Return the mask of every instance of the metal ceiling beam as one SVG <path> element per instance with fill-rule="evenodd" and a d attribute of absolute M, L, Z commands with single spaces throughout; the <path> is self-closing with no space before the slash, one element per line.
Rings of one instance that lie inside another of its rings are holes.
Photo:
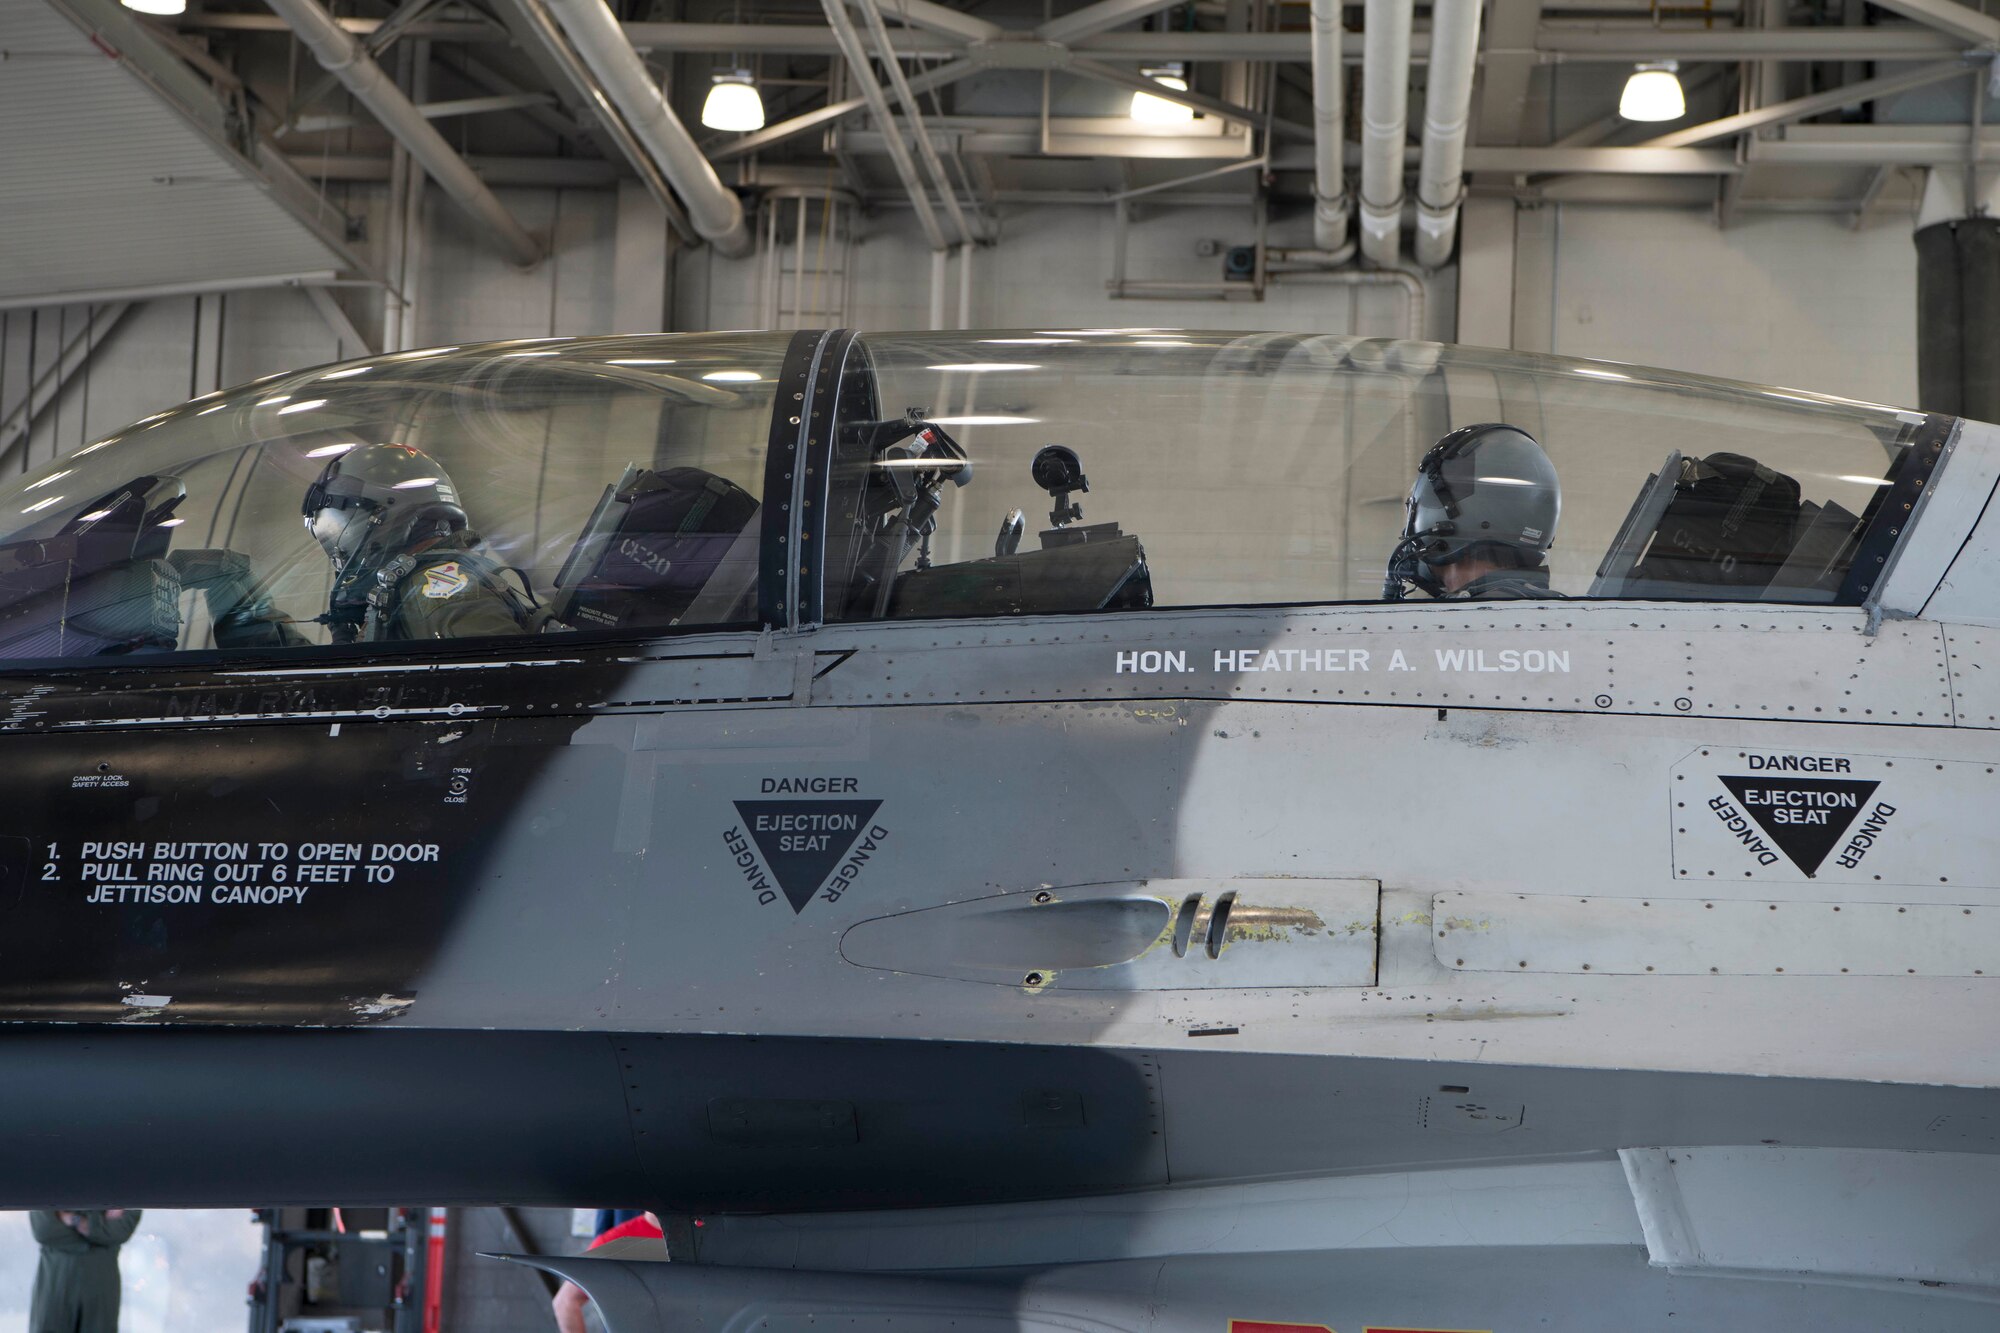
<path fill-rule="evenodd" d="M 1912 125 L 1904 126 L 1794 126 L 1783 139 L 1746 141 L 1746 158 L 1752 164 L 1871 167 L 1889 165 L 1921 166 L 1936 165 L 1963 166 L 1970 144 L 1969 128 L 1964 125 Z M 1981 162 L 2000 161 L 2000 129 L 1986 129 L 1979 136 L 1978 155 Z"/>
<path fill-rule="evenodd" d="M 894 168 L 916 210 L 919 223 L 933 252 L 942 252 L 949 248 L 930 202 L 928 189 L 918 172 L 902 134 L 895 126 L 885 95 L 876 79 L 867 53 L 847 11 L 847 0 L 823 0 L 823 8 L 840 42 L 853 81 L 860 89 L 866 106 L 887 135 L 885 142 Z"/>
<path fill-rule="evenodd" d="M 907 27 L 944 35 L 966 42 L 991 39 L 1002 35 L 1005 30 L 998 24 L 928 0 L 889 0 L 885 7 L 886 16 L 895 18 Z"/>
<path fill-rule="evenodd" d="M 403 145 L 454 202 L 495 239 L 517 265 L 530 268 L 543 258 L 544 248 L 511 214 L 350 34 L 340 27 L 315 0 L 264 0 L 274 13 L 285 19 L 323 67 L 335 75 Z"/>
<path fill-rule="evenodd" d="M 1083 8 L 1044 22 L 1035 29 L 1035 35 L 1043 40 L 1059 42 L 1067 45 L 1097 34 L 1106 32 L 1173 6 L 1180 0 L 1098 0 Z"/>
<path fill-rule="evenodd" d="M 2000 20 L 1953 0 L 1874 0 L 1882 7 L 1966 42 L 1989 48 L 2000 47 Z"/>
<path fill-rule="evenodd" d="M 415 110 L 427 120 L 433 120 L 554 105 L 555 99 L 552 94 L 540 92 L 519 92 L 417 104 Z M 310 133 L 357 127 L 370 123 L 366 118 L 346 113 L 332 113 L 316 115 L 299 115 L 288 126 L 290 133 Z"/>
<path fill-rule="evenodd" d="M 917 97 L 890 46 L 890 36 L 876 0 L 857 0 L 856 7 L 861 10 L 903 112 L 905 123 L 914 137 L 919 157 L 931 182 L 938 192 L 963 246 L 969 246 L 977 239 L 958 199 L 945 167 L 927 133 Z"/>
<path fill-rule="evenodd" d="M 1465 169 L 1475 172 L 1487 171 L 1517 174 L 1568 173 L 1658 175 L 1734 175 L 1741 170 L 1732 151 L 1715 149 L 1635 147 L 1573 147 L 1475 146 L 1466 150 Z"/>
<path fill-rule="evenodd" d="M 1192 91 L 1177 91 L 1136 72 L 1088 59 L 1072 59 L 1064 68 L 1070 73 L 1137 92 L 1147 93 L 1158 98 L 1257 128 L 1266 125 L 1266 117 L 1258 111 Z M 1312 125 L 1275 117 L 1267 122 L 1273 134 L 1309 141 L 1314 137 Z"/>
<path fill-rule="evenodd" d="M 832 124 L 867 106 L 863 98 L 851 98 L 842 100 L 750 133 L 706 150 L 711 162 L 730 161 L 792 138 Z M 969 61 L 959 59 L 908 79 L 912 92 L 924 92 L 943 87 L 979 72 L 981 67 Z"/>
<path fill-rule="evenodd" d="M 621 173 L 618 164 L 603 159 L 568 156 L 498 157 L 472 155 L 465 160 L 481 178 L 493 187 L 606 188 L 616 185 Z M 299 169 L 322 181 L 388 181 L 392 158 L 386 154 L 324 154 L 308 150 L 291 159 Z"/>
<path fill-rule="evenodd" d="M 1862 81 L 1831 90 L 1771 104 L 1648 139 L 1639 147 L 1662 148 L 1691 147 L 1767 126 L 1779 125 L 1957 78 L 1962 78 L 1975 67 L 1959 59 L 1925 65 L 1916 69 Z"/>
<path fill-rule="evenodd" d="M 1768 30 L 1655 27 L 1651 25 L 1543 21 L 1524 48 L 1488 43 L 1485 60 L 1522 54 L 1537 63 L 1620 62 L 1670 58 L 1689 62 L 1759 60 L 1835 62 L 1940 57 L 1978 44 L 1927 27 L 1833 27 Z M 1103 32 L 1073 42 L 1077 54 L 1139 62 L 1176 59 L 1309 62 L 1309 34 L 1302 32 Z M 827 28 L 813 25 L 632 22 L 622 25 L 636 49 L 698 53 L 835 54 L 838 48 Z M 997 30 L 984 36 L 898 31 L 892 37 L 897 52 L 907 58 L 940 58 L 956 54 L 971 40 L 1029 40 L 1035 35 L 1025 30 Z M 410 25 L 404 35 L 454 43 L 474 44 L 509 41 L 508 34 L 485 23 L 422 20 Z M 181 30 L 281 31 L 284 24 L 269 15 L 214 13 L 188 16 L 176 22 Z M 353 34 L 372 34 L 383 20 L 342 17 L 339 24 Z M 1343 43 L 1343 60 L 1358 64 L 1362 50 L 1359 34 L 1348 34 Z M 1413 34 L 1413 59 L 1425 60 L 1429 35 L 1421 29 Z"/>
<path fill-rule="evenodd" d="M 1967 43 L 1924 28 L 1842 27 L 1772 29 L 1683 30 L 1543 23 L 1536 34 L 1535 49 L 1545 57 L 1568 63 L 1587 61 L 1613 63 L 1671 58 L 1688 62 L 1751 60 L 1824 61 L 1828 62 L 1934 58 L 1962 51 Z"/>

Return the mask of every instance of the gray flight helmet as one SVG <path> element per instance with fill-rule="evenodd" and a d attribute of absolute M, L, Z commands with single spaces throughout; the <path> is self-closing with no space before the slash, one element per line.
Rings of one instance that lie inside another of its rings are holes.
<path fill-rule="evenodd" d="M 399 549 L 421 525 L 429 532 L 457 531 L 469 522 L 450 477 L 433 457 L 403 444 L 361 444 L 329 460 L 318 479 L 308 489 L 302 507 L 305 526 L 341 571 L 364 553 Z"/>
<path fill-rule="evenodd" d="M 1560 487 L 1555 468 L 1538 442 L 1521 429 L 1502 423 L 1483 423 L 1462 427 L 1444 436 L 1424 455 L 1406 502 L 1406 523 L 1390 559 L 1384 597 L 1399 601 L 1407 584 L 1437 596 L 1443 588 L 1438 568 L 1474 556 L 1524 568 L 1538 568 L 1552 542 L 1560 510 Z"/>

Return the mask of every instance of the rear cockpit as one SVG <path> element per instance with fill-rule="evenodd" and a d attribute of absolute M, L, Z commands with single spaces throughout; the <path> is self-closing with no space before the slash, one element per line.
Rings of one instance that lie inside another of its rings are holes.
<path fill-rule="evenodd" d="M 1126 329 L 942 334 L 756 333 L 543 340 L 397 354 L 270 378 L 140 422 L 0 489 L 0 655 L 19 660 L 545 635 L 634 635 L 831 622 L 1376 601 L 1416 517 L 1412 489 L 1439 441 L 1485 424 L 1544 453 L 1554 476 L 1536 503 L 1490 452 L 1434 464 L 1446 514 L 1426 520 L 1432 574 L 1457 559 L 1500 576 L 1437 580 L 1432 592 L 1505 585 L 1505 596 L 1861 604 L 1888 561 L 1956 422 L 1862 403 L 1646 370 L 1438 345 L 1331 337 Z"/>

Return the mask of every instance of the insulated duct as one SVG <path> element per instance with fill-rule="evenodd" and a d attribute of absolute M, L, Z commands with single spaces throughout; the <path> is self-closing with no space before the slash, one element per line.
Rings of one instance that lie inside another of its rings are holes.
<path fill-rule="evenodd" d="M 646 153 L 682 200 L 693 229 L 726 257 L 739 258 L 750 254 L 755 240 L 745 220 L 741 201 L 724 184 L 669 105 L 604 0 L 521 0 L 522 4 L 546 7 Z"/>
<path fill-rule="evenodd" d="M 1402 205 L 1413 0 L 1366 0 L 1363 62 L 1362 137 L 1362 174 L 1359 209 L 1360 245 L 1365 256 L 1380 266 L 1392 266 L 1398 262 Z"/>
<path fill-rule="evenodd" d="M 1435 0 L 1432 11 L 1432 35 L 1427 80 L 1414 247 L 1416 260 L 1425 269 L 1436 269 L 1447 263 L 1453 251 L 1463 191 L 1463 167 L 1474 78 L 1477 66 L 1481 13 L 1481 0 Z"/>
<path fill-rule="evenodd" d="M 337 78 L 397 140 L 452 199 L 500 242 L 515 263 L 529 268 L 543 259 L 543 246 L 531 236 L 362 47 L 314 0 L 266 0 L 268 5 L 312 52 L 318 63 Z"/>
<path fill-rule="evenodd" d="M 1335 252 L 1344 244 L 1349 218 L 1350 205 L 1343 174 L 1344 126 L 1344 95 L 1341 45 L 1342 37 L 1342 0 L 1312 0 L 1310 11 L 1315 173 L 1314 235 L 1316 248 Z"/>

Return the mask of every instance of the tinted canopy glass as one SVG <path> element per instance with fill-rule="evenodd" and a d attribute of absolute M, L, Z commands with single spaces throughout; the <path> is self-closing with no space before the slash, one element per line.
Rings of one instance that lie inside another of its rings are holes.
<path fill-rule="evenodd" d="M 1925 417 L 1865 403 L 1624 366 L 1389 340 L 1127 329 L 865 336 L 849 354 L 847 395 L 835 466 L 826 605 L 829 619 L 1235 604 L 1361 601 L 1383 598 L 1386 568 L 1405 528 L 1412 485 L 1434 446 L 1468 427 L 1499 424 L 1435 469 L 1452 502 L 1431 517 L 1501 574 L 1474 583 L 1469 593 L 1825 602 L 1860 598 L 1847 576 L 1865 529 Z M 932 422 L 947 442 L 926 446 L 917 422 Z"/>
<path fill-rule="evenodd" d="M 855 620 L 1484 596 L 1858 602 L 1908 510 L 1920 437 L 1935 440 L 1950 422 L 1846 400 L 1639 369 L 1408 342 L 1133 329 L 833 336 L 750 333 L 546 340 L 396 354 L 274 377 L 152 417 L 0 487 L 0 656 L 16 659 L 107 657 L 163 651 L 421 643 L 543 634 L 647 634 L 757 623 L 759 605 L 781 609 L 821 578 L 824 619 Z"/>
<path fill-rule="evenodd" d="M 17 658 L 96 656 L 176 649 L 283 647 L 753 622 L 764 461 L 775 390 L 789 335 L 745 334 L 525 342 L 398 354 L 271 378 L 146 419 L 0 490 L 0 654 Z"/>

